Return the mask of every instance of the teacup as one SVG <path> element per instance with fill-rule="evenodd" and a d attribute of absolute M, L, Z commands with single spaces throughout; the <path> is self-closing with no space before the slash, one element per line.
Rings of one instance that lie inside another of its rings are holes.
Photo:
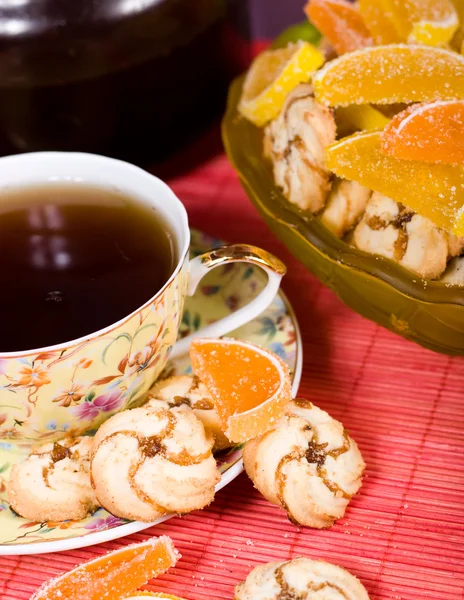
<path fill-rule="evenodd" d="M 99 187 L 115 189 L 155 208 L 164 218 L 175 238 L 178 261 L 173 273 L 160 290 L 147 302 L 118 322 L 84 337 L 55 345 L 26 351 L 0 353 L 0 438 L 25 442 L 46 441 L 93 431 L 113 413 L 140 405 L 149 388 L 161 373 L 169 357 L 187 352 L 192 335 L 176 342 L 186 296 L 193 294 L 201 278 L 212 269 L 230 262 L 248 262 L 263 268 L 268 276 L 267 284 L 258 296 L 237 311 L 197 332 L 195 336 L 221 336 L 250 321 L 268 307 L 277 292 L 286 268 L 280 260 L 263 250 L 249 245 L 233 245 L 221 247 L 189 260 L 190 233 L 185 208 L 169 187 L 156 177 L 128 163 L 90 154 L 45 152 L 0 158 L 0 184 L 2 189 L 42 185 L 51 182 L 77 182 Z"/>

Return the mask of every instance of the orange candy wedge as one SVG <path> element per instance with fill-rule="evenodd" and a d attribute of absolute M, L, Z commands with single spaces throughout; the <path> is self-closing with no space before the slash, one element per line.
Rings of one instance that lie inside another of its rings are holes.
<path fill-rule="evenodd" d="M 190 349 L 190 356 L 194 372 L 207 387 L 214 401 L 226 436 L 235 443 L 245 442 L 271 429 L 276 420 L 284 414 L 286 405 L 291 399 L 291 382 L 287 365 L 277 356 L 255 345 L 231 339 L 197 339 L 192 342 Z"/>
<path fill-rule="evenodd" d="M 393 24 L 387 15 L 384 6 L 384 0 L 359 0 L 359 10 L 362 17 L 376 44 L 380 45 L 383 44 L 398 43 L 402 41 Z"/>
<path fill-rule="evenodd" d="M 359 12 L 353 4 L 344 0 L 311 0 L 304 9 L 309 19 L 327 39 L 339 55 L 367 46 L 372 45 L 373 41 L 369 31 L 366 26 Z"/>
<path fill-rule="evenodd" d="M 464 164 L 464 100 L 451 100 L 425 104 L 414 105 L 395 116 L 385 129 L 382 136 L 382 149 L 385 154 L 401 159 L 427 161 L 425 162 L 450 164 L 457 163 Z"/>
<path fill-rule="evenodd" d="M 323 103 L 332 106 L 346 106 L 352 104 L 382 104 L 424 102 L 442 99 L 464 99 L 464 57 L 452 51 L 428 46 L 396 44 L 366 48 L 342 56 L 328 63 L 314 75 L 313 82 L 316 98 Z"/>
<path fill-rule="evenodd" d="M 464 236 L 464 167 L 457 165 L 431 164 L 423 162 L 398 159 L 384 154 L 381 147 L 382 132 L 370 132 L 351 136 L 343 139 L 329 147 L 326 152 L 326 167 L 340 177 L 357 182 L 407 206 L 430 220 L 436 225 L 458 236 Z"/>
<path fill-rule="evenodd" d="M 31 600 L 97 600 L 118 600 L 146 583 L 151 579 L 163 573 L 168 569 L 175 565 L 180 556 L 174 547 L 172 540 L 168 536 L 157 537 L 138 544 L 129 545 L 83 564 L 53 580 L 46 583 L 32 596 Z"/>

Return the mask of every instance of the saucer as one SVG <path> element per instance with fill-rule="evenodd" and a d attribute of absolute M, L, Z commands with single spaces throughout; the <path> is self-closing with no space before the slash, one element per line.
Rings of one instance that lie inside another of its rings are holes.
<path fill-rule="evenodd" d="M 26 444 L 0 442 L 0 555 L 36 554 L 74 549 L 109 541 L 140 531 L 168 519 L 173 515 L 168 515 L 152 523 L 133 522 L 114 517 L 103 509 L 98 509 L 92 516 L 77 522 L 72 521 L 35 523 L 20 517 L 10 510 L 6 489 L 6 485 L 12 465 L 22 460 L 27 456 L 30 446 Z M 179 335 L 180 339 L 248 303 L 265 285 L 266 277 L 261 269 L 244 264 L 234 263 L 221 268 L 215 269 L 204 278 L 194 296 L 187 299 Z M 229 335 L 231 337 L 252 342 L 276 353 L 288 364 L 292 375 L 292 391 L 295 396 L 300 382 L 302 366 L 302 345 L 297 321 L 290 303 L 280 290 L 272 304 L 259 317 Z M 221 480 L 216 487 L 216 492 L 224 487 L 242 472 L 241 447 L 237 446 L 217 455 L 218 465 L 222 474 Z M 219 240 L 192 229 L 191 252 L 194 256 L 225 243 Z M 170 361 L 166 366 L 163 376 L 192 373 L 188 356 L 182 356 Z"/>

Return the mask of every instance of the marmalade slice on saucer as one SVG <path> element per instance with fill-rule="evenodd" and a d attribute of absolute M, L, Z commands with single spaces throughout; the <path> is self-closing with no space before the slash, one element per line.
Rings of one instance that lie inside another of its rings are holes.
<path fill-rule="evenodd" d="M 402 159 L 424 161 L 434 163 L 455 164 L 464 164 L 464 100 L 451 100 L 432 103 L 413 105 L 397 115 L 393 119 L 385 129 L 382 136 L 382 149 L 385 154 Z"/>
<path fill-rule="evenodd" d="M 169 537 L 163 536 L 158 538 L 153 538 L 142 543 L 129 545 L 82 564 L 70 571 L 46 583 L 32 596 L 30 600 L 98 600 L 118 600 L 146 583 L 151 579 L 163 573 L 175 564 L 180 556 Z"/>
<path fill-rule="evenodd" d="M 320 30 L 339 55 L 373 44 L 372 37 L 356 7 L 351 3 L 344 0 L 310 0 L 304 9 L 311 22 Z"/>
<path fill-rule="evenodd" d="M 383 104 L 421 102 L 443 99 L 464 99 L 464 57 L 452 51 L 428 46 L 396 44 L 366 48 L 342 56 L 328 63 L 314 76 L 313 80 L 316 98 L 321 102 L 331 106 L 346 106 L 352 104 Z"/>
<path fill-rule="evenodd" d="M 286 406 L 291 399 L 291 382 L 287 365 L 275 354 L 252 344 L 231 339 L 198 339 L 191 342 L 190 355 L 193 371 L 207 387 L 214 401 L 226 435 L 232 441 L 238 443 L 247 441 L 271 429 L 276 420 L 284 414 Z"/>
<path fill-rule="evenodd" d="M 382 132 L 371 132 L 354 135 L 341 140 L 328 148 L 326 154 L 326 166 L 339 177 L 355 181 L 411 208 L 437 225 L 458 236 L 464 235 L 464 167 L 457 165 L 432 164 L 423 162 L 398 159 L 384 154 L 381 147 Z"/>

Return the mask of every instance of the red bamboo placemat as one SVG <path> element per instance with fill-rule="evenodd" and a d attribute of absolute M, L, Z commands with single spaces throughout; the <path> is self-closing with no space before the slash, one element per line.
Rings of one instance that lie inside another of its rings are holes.
<path fill-rule="evenodd" d="M 5 600 L 25 600 L 46 579 L 109 550 L 154 535 L 169 534 L 183 555 L 177 567 L 148 587 L 157 591 L 169 591 L 190 600 L 233 599 L 233 588 L 255 564 L 303 555 L 328 560 L 345 567 L 362 579 L 372 599 L 399 600 L 458 600 L 464 597 L 464 360 L 432 353 L 402 339 L 353 313 L 299 264 L 270 233 L 246 197 L 225 157 L 221 155 L 184 177 L 170 182 L 187 207 L 192 225 L 222 239 L 255 243 L 279 255 L 290 267 L 283 286 L 293 304 L 301 326 L 304 349 L 304 367 L 300 393 L 342 421 L 359 444 L 368 467 L 361 493 L 351 502 L 346 517 L 327 531 L 300 529 L 289 523 L 283 513 L 260 497 L 244 474 L 220 492 L 211 508 L 163 524 L 149 530 L 118 541 L 75 551 L 37 556 L 0 558 L 0 599 Z"/>

